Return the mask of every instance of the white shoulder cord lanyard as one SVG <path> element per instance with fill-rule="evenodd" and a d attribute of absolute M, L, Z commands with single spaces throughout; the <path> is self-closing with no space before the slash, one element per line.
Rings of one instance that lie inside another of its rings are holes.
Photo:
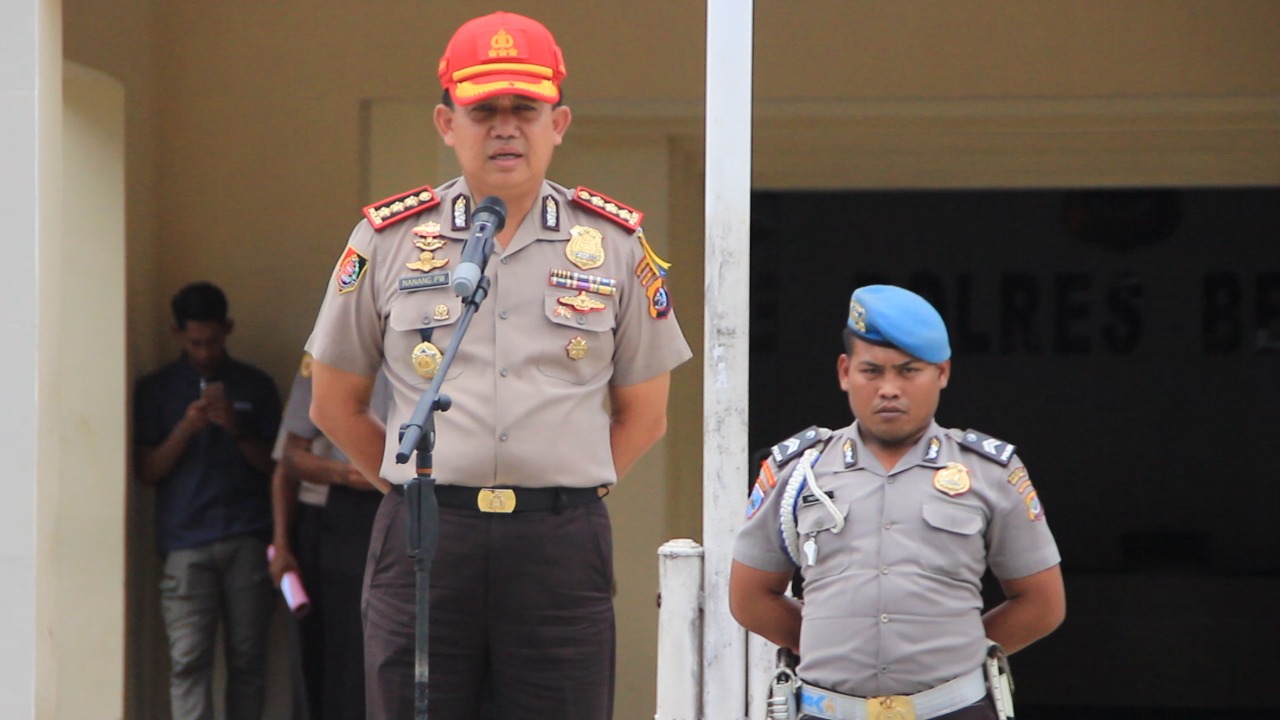
<path fill-rule="evenodd" d="M 797 503 L 805 488 L 808 487 L 835 519 L 836 525 L 830 530 L 838 534 L 844 527 L 845 519 L 828 495 L 818 486 L 812 469 L 822 453 L 818 448 L 809 448 L 804 454 L 789 477 L 780 506 L 780 527 L 784 548 L 793 563 L 798 566 L 803 565 L 797 525 L 796 510 Z M 805 554 L 809 556 L 811 565 L 816 554 L 816 545 L 811 546 L 812 538 L 805 545 Z"/>

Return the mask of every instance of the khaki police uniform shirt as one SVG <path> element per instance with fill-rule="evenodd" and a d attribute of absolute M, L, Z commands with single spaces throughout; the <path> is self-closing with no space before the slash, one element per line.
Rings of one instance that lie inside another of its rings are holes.
<path fill-rule="evenodd" d="M 435 413 L 437 431 L 433 475 L 440 484 L 480 487 L 593 487 L 616 483 L 610 443 L 610 417 L 605 405 L 609 387 L 632 385 L 666 373 L 692 356 L 672 310 L 664 319 L 651 317 L 646 289 L 636 272 L 647 256 L 632 230 L 572 202 L 572 191 L 548 181 L 506 249 L 496 243 L 486 270 L 491 289 L 468 328 L 441 390 L 454 400 L 451 410 Z M 464 310 L 450 284 L 470 232 L 470 209 L 476 206 L 464 180 L 458 177 L 435 190 L 442 203 L 375 232 L 367 219 L 355 226 L 344 257 L 356 252 L 366 265 L 355 283 L 339 281 L 344 261 L 335 269 L 307 349 L 319 362 L 370 378 L 382 367 L 391 385 L 392 401 L 381 475 L 401 485 L 414 477 L 414 463 L 396 464 L 398 427 L 408 420 L 430 382 L 416 373 L 410 356 L 422 339 L 420 329 L 430 329 L 430 342 L 445 354 Z M 584 293 L 603 308 L 582 312 L 559 302 L 580 292 L 549 284 L 552 270 L 580 272 L 617 280 L 617 294 Z M 574 226 L 592 227 L 602 235 L 603 264 L 584 271 L 570 262 L 565 252 Z M 428 257 L 415 243 L 414 228 L 435 222 L 445 243 Z M 407 267 L 425 261 L 446 263 L 428 271 Z"/>
<path fill-rule="evenodd" d="M 858 436 L 857 423 L 834 433 L 814 468 L 815 480 L 846 520 L 838 534 L 833 514 L 806 489 L 795 510 L 801 546 L 811 536 L 817 546 L 813 564 L 800 552 L 804 582 L 799 674 L 807 682 L 838 692 L 865 697 L 914 693 L 934 687 L 979 667 L 987 646 L 981 618 L 981 579 L 987 566 L 1002 580 L 1025 577 L 1059 564 L 1060 557 L 1036 493 L 1019 458 L 1010 452 L 1008 465 L 961 445 L 962 431 L 942 429 L 935 422 L 892 472 L 886 472 Z M 780 542 L 779 513 L 786 482 L 799 462 L 798 456 L 779 468 L 766 462 L 757 485 L 769 490 L 737 536 L 734 559 L 762 571 L 789 572 L 795 568 Z M 994 440 L 996 456 L 1012 446 Z"/>

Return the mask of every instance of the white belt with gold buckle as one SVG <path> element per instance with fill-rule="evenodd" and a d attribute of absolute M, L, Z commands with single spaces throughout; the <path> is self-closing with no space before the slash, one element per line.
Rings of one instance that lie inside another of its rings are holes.
<path fill-rule="evenodd" d="M 846 695 L 800 682 L 799 697 L 799 710 L 801 717 L 820 718 L 824 720 L 926 720 L 950 713 L 973 704 L 986 696 L 987 689 L 983 668 L 979 668 L 936 687 L 907 696 L 891 696 L 868 698 Z"/>

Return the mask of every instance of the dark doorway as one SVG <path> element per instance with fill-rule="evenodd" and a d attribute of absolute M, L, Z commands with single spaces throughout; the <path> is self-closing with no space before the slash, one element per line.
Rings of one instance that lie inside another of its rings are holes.
<path fill-rule="evenodd" d="M 838 428 L 852 420 L 834 374 L 850 292 L 859 285 L 883 281 L 911 288 L 935 302 L 948 322 L 953 346 L 953 379 L 938 413 L 941 425 L 981 430 L 1016 444 L 1041 494 L 1065 561 L 1069 619 L 1055 635 L 1013 658 L 1022 717 L 1275 718 L 1280 699 L 1270 686 L 1280 674 L 1280 480 L 1274 466 L 1280 451 L 1280 189 L 1184 190 L 904 192 L 763 192 L 754 194 L 752 232 L 751 447 L 766 447 L 813 423 Z"/>

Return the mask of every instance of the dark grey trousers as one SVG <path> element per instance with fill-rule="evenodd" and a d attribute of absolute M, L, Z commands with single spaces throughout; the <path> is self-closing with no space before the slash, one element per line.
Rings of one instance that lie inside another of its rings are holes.
<path fill-rule="evenodd" d="M 603 502 L 592 502 L 558 511 L 497 514 L 441 507 L 438 550 L 431 577 L 428 716 L 433 720 L 476 720 L 480 718 L 535 720 L 607 720 L 612 717 L 616 644 L 612 594 L 612 537 L 607 510 Z M 392 492 L 384 498 L 375 521 L 366 570 L 364 603 L 366 688 L 369 720 L 413 720 L 415 595 L 413 562 L 407 557 L 405 506 L 401 495 Z"/>
<path fill-rule="evenodd" d="M 276 601 L 267 566 L 265 543 L 249 535 L 238 535 L 197 547 L 171 551 L 165 559 L 161 588 L 161 607 L 170 647 L 170 692 L 172 720 L 213 720 L 212 675 L 218 624 L 224 622 L 225 655 L 227 667 L 226 720 L 260 720 L 264 710 L 268 622 Z"/>

